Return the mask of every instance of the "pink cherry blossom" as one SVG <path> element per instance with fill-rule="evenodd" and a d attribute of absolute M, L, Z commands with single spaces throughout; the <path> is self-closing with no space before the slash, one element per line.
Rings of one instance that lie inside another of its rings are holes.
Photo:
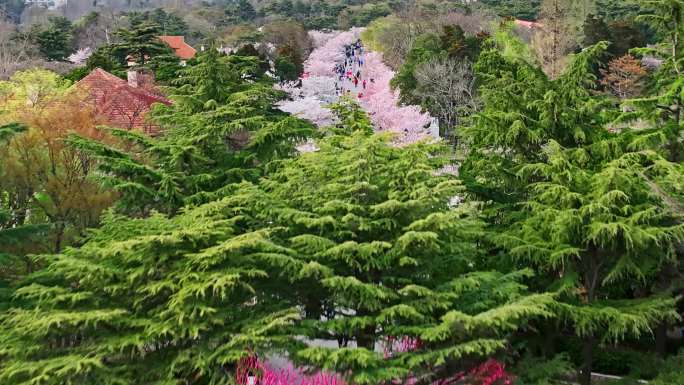
<path fill-rule="evenodd" d="M 311 53 L 309 57 L 304 64 L 304 71 L 309 73 L 313 76 L 327 76 L 334 79 L 333 68 L 336 63 L 340 63 L 345 59 L 344 50 L 344 46 L 356 41 L 360 36 L 362 28 L 353 28 L 344 32 L 338 32 L 325 40 L 321 40 L 323 44 L 315 48 Z"/>
<path fill-rule="evenodd" d="M 334 121 L 334 117 L 331 111 L 326 107 L 322 101 L 314 97 L 309 96 L 304 98 L 298 98 L 292 101 L 287 101 L 281 102 L 278 106 L 280 110 L 287 112 L 302 119 L 308 120 L 320 127 L 330 126 Z"/>
<path fill-rule="evenodd" d="M 280 103 L 280 109 L 311 121 L 320 127 L 334 123 L 334 118 L 325 106 L 338 100 L 336 85 L 343 88 L 342 92 L 358 100 L 361 106 L 368 114 L 376 130 L 395 133 L 397 146 L 434 138 L 435 127 L 430 127 L 433 120 L 428 114 L 422 113 L 418 106 L 398 106 L 399 97 L 398 90 L 391 89 L 390 82 L 395 73 L 383 62 L 381 53 L 365 51 L 362 57 L 365 62 L 363 66 L 355 66 L 352 73 L 359 69 L 362 76 L 356 84 L 348 80 L 340 80 L 334 70 L 335 65 L 345 63 L 345 46 L 359 40 L 362 29 L 354 28 L 344 32 L 310 32 L 315 48 L 304 64 L 304 76 L 300 79 L 301 87 L 291 84 L 283 84 L 278 87 L 289 93 L 293 101 Z"/>
<path fill-rule="evenodd" d="M 394 75 L 393 71 L 383 63 L 381 54 L 374 52 L 367 52 L 364 57 L 365 61 L 363 68 L 365 78 L 375 80 L 368 84 L 361 104 L 369 114 L 377 130 L 397 133 L 399 144 L 408 144 L 429 138 L 430 131 L 427 127 L 433 119 L 427 114 L 422 113 L 418 106 L 399 106 L 398 90 L 391 90 L 390 81 Z"/>
<path fill-rule="evenodd" d="M 85 47 L 87 48 L 82 48 L 78 50 L 69 56 L 67 59 L 70 62 L 77 65 L 84 65 L 86 61 L 92 54 L 92 49 L 89 47 Z"/>

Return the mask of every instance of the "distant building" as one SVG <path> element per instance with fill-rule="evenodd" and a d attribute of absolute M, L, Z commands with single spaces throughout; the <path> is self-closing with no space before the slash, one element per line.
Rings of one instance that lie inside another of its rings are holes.
<path fill-rule="evenodd" d="M 38 6 L 46 8 L 52 10 L 63 7 L 67 5 L 67 0 L 24 0 L 24 2 L 27 7 L 32 6 Z"/>
<path fill-rule="evenodd" d="M 171 47 L 175 52 L 176 56 L 180 58 L 183 62 L 188 60 L 192 58 L 196 55 L 197 50 L 185 42 L 184 36 L 176 36 L 164 35 L 157 37 Z"/>
<path fill-rule="evenodd" d="M 440 134 L 439 119 L 434 117 L 432 117 L 428 129 L 428 131 L 433 139 L 438 140 L 440 139 Z"/>
<path fill-rule="evenodd" d="M 83 92 L 85 102 L 93 105 L 97 113 L 101 116 L 113 127 L 130 130 L 136 129 L 153 136 L 159 134 L 160 127 L 147 121 L 145 117 L 155 103 L 170 105 L 170 101 L 157 92 L 151 77 L 134 71 L 129 71 L 127 81 L 97 67 L 88 75 L 74 85 L 76 89 Z"/>

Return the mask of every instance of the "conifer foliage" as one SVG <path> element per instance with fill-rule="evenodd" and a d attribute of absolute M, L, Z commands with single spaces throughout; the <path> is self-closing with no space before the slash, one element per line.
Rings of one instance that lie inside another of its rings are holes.
<path fill-rule="evenodd" d="M 439 378 L 472 369 L 487 356 L 507 347 L 508 334 L 533 318 L 550 316 L 553 299 L 549 294 L 529 295 L 521 281 L 531 275 L 529 270 L 510 272 L 478 271 L 478 241 L 483 233 L 482 225 L 469 203 L 451 208 L 449 200 L 463 189 L 453 177 L 434 173 L 444 162 L 441 146 L 417 144 L 401 149 L 393 146 L 388 135 L 372 134 L 367 119 L 354 104 L 338 107 L 341 124 L 317 144 L 320 150 L 271 164 L 273 171 L 258 183 L 231 184 L 230 195 L 168 217 L 157 213 L 141 220 L 109 213 L 84 246 L 49 258 L 47 269 L 26 281 L 15 293 L 16 304 L 2 319 L 0 382 L 19 384 L 189 384 L 224 384 L 234 377 L 234 364 L 252 352 L 290 351 L 290 358 L 350 377 L 355 384 L 370 384 L 402 378 Z M 392 335 L 421 340 L 414 350 L 398 350 L 387 357 L 373 349 Z M 307 345 L 315 339 L 337 340 L 339 350 Z"/>
<path fill-rule="evenodd" d="M 268 272 L 279 268 L 282 273 L 302 269 L 285 249 L 268 240 L 269 230 L 248 231 L 244 225 L 251 218 L 240 213 L 242 205 L 255 198 L 247 188 L 241 193 L 170 218 L 156 214 L 146 219 L 133 219 L 112 215 L 105 218 L 104 226 L 93 234 L 86 245 L 52 258 L 49 267 L 17 291 L 15 296 L 21 305 L 10 310 L 2 319 L 4 328 L 9 331 L 2 336 L 0 382 L 16 384 L 185 384 L 189 383 L 224 384 L 230 376 L 230 364 L 246 353 L 247 348 L 276 347 L 285 343 L 289 337 L 282 334 L 283 328 L 295 314 L 276 300 L 267 300 L 278 293 L 263 291 L 274 286 L 259 284 L 267 279 L 272 284 L 278 275 L 268 277 Z"/>
<path fill-rule="evenodd" d="M 506 347 L 506 335 L 531 318 L 550 315 L 551 296 L 544 294 L 529 296 L 520 281 L 531 273 L 525 270 L 505 274 L 493 271 L 481 272 L 476 268 L 479 257 L 478 242 L 483 237 L 483 227 L 471 205 L 448 206 L 452 197 L 463 192 L 463 187 L 450 175 L 437 176 L 436 171 L 446 163 L 443 146 L 420 143 L 403 148 L 392 146 L 390 137 L 381 134 L 371 135 L 367 117 L 359 116 L 358 105 L 333 106 L 345 125 L 318 143 L 319 150 L 288 161 L 264 180 L 263 186 L 271 197 L 270 220 L 286 229 L 279 237 L 305 263 L 325 266 L 326 275 L 314 276 L 290 287 L 295 300 L 305 310 L 302 332 L 310 338 L 338 341 L 338 348 L 311 347 L 300 351 L 294 357 L 313 366 L 347 375 L 352 384 L 375 384 L 410 378 L 435 379 L 447 377 Z M 389 358 L 374 349 L 377 345 L 397 336 L 420 340 L 421 344 L 414 350 L 393 352 Z"/>
<path fill-rule="evenodd" d="M 259 76 L 258 59 L 222 55 L 212 48 L 182 70 L 174 86 L 169 89 L 174 103 L 170 106 L 157 106 L 153 117 L 162 127 L 164 134 L 161 138 L 152 138 L 129 131 L 113 130 L 113 134 L 121 138 L 123 145 L 115 148 L 72 136 L 71 143 L 79 149 L 99 157 L 104 181 L 124 195 L 118 204 L 124 211 L 146 213 L 151 209 L 172 213 L 188 202 L 205 202 L 212 199 L 213 194 L 228 184 L 246 179 L 255 180 L 266 163 L 274 159 L 293 155 L 297 144 L 312 135 L 312 125 L 275 109 L 274 104 L 283 97 L 282 92 L 273 90 L 269 81 Z"/>
<path fill-rule="evenodd" d="M 481 90 L 485 100 L 485 107 L 466 137 L 473 146 L 463 173 L 473 191 L 494 204 L 490 224 L 502 230 L 493 240 L 518 264 L 535 267 L 539 274 L 550 278 L 537 282 L 542 290 L 557 290 L 560 296 L 559 315 L 584 343 L 580 382 L 589 385 L 595 346 L 599 343 L 637 337 L 648 333 L 661 322 L 676 319 L 675 298 L 653 294 L 647 282 L 653 281 L 662 267 L 676 259 L 676 248 L 683 240 L 684 230 L 668 207 L 673 198 L 666 193 L 670 180 L 681 180 L 681 171 L 652 149 L 642 147 L 634 153 L 633 133 L 628 130 L 612 133 L 605 129 L 610 109 L 604 98 L 593 93 L 591 86 L 597 83 L 592 71 L 593 64 L 606 48 L 606 44 L 598 44 L 575 56 L 567 70 L 554 80 L 526 64 L 506 59 L 494 50 L 484 53 L 478 65 L 484 84 Z M 492 169 L 500 170 L 492 176 Z"/>

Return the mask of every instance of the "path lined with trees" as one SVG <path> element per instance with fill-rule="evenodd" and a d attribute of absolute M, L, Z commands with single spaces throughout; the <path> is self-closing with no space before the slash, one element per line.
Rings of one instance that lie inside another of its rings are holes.
<path fill-rule="evenodd" d="M 293 100 L 281 103 L 280 108 L 304 119 L 310 120 L 321 128 L 332 123 L 332 112 L 325 106 L 338 100 L 340 96 L 345 95 L 357 101 L 368 114 L 376 130 L 397 133 L 397 142 L 407 144 L 438 135 L 438 131 L 429 115 L 422 113 L 418 106 L 399 106 L 399 92 L 391 87 L 390 82 L 395 73 L 382 61 L 382 54 L 364 49 L 361 57 L 363 65 L 346 56 L 347 47 L 360 41 L 362 29 L 356 28 L 348 31 L 327 33 L 312 31 L 311 35 L 314 42 L 315 48 L 304 64 L 304 75 L 300 82 L 295 82 L 282 87 L 292 96 Z M 342 79 L 335 69 L 341 66 L 345 68 Z M 361 77 L 355 86 L 353 79 L 359 70 Z M 362 86 L 366 79 L 366 88 Z"/>

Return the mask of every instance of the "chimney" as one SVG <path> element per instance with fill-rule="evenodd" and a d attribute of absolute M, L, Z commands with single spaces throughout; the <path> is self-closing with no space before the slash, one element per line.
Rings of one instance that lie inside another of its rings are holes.
<path fill-rule="evenodd" d="M 136 87 L 138 87 L 138 72 L 135 70 L 128 70 L 127 74 L 127 78 L 129 86 Z"/>

